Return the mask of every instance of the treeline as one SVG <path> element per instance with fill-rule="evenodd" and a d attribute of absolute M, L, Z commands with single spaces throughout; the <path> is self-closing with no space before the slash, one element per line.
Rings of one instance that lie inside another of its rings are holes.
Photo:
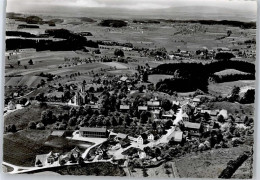
<path fill-rule="evenodd" d="M 217 75 L 213 75 L 211 76 L 214 80 L 216 83 L 228 82 L 242 80 L 255 80 L 255 75 L 253 74 L 230 74 L 228 75 L 223 75 L 219 76 Z"/>
<path fill-rule="evenodd" d="M 166 79 L 157 83 L 156 86 L 157 90 L 168 93 L 175 92 L 173 91 L 184 92 L 194 91 L 200 89 L 207 92 L 207 89 L 209 77 L 213 77 L 215 72 L 218 72 L 227 69 L 231 69 L 231 68 L 239 70 L 245 72 L 250 73 L 250 76 L 244 76 L 244 78 L 254 79 L 255 69 L 255 65 L 247 62 L 241 61 L 218 61 L 207 64 L 197 63 L 184 63 L 164 64 L 160 65 L 156 68 L 153 69 L 148 72 L 150 74 L 165 74 L 172 75 L 175 77 L 170 79 Z M 224 80 L 238 79 L 243 77 L 239 75 L 236 78 L 235 74 L 234 77 L 230 76 L 224 77 L 223 82 Z"/>
<path fill-rule="evenodd" d="M 245 22 L 239 21 L 223 20 L 219 21 L 215 20 L 161 20 L 161 21 L 173 23 L 199 23 L 205 25 L 227 25 L 231 26 L 238 27 L 246 29 L 256 29 L 256 22 Z"/>
<path fill-rule="evenodd" d="M 79 34 L 71 32 L 71 31 L 64 29 L 48 29 L 50 30 L 46 30 L 44 36 L 45 36 L 64 39 L 59 41 L 48 40 L 44 40 L 22 39 L 18 38 L 16 39 L 6 39 L 6 50 L 12 50 L 28 48 L 35 48 L 37 52 L 38 51 L 50 50 L 51 51 L 65 51 L 86 50 L 85 47 L 99 48 L 98 47 L 98 45 L 117 46 L 132 47 L 134 46 L 130 43 L 121 43 L 115 42 L 97 41 L 87 40 L 87 38 Z M 19 35 L 21 33 L 11 32 L 11 34 Z M 40 35 L 41 38 L 44 35 Z M 29 36 L 31 35 L 27 34 L 25 34 Z"/>
<path fill-rule="evenodd" d="M 98 24 L 101 26 L 109 27 L 113 27 L 118 28 L 127 26 L 127 22 L 126 22 L 122 20 L 113 20 L 109 19 L 111 20 L 103 20 Z"/>

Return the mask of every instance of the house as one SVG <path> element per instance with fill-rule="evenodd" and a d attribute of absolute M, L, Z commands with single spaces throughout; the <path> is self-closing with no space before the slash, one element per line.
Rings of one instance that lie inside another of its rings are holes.
<path fill-rule="evenodd" d="M 64 137 L 65 135 L 65 131 L 57 130 L 56 130 L 52 132 L 51 135 L 51 136 Z"/>
<path fill-rule="evenodd" d="M 121 83 L 122 82 L 127 82 L 125 81 L 129 78 L 124 76 L 120 78 Z"/>
<path fill-rule="evenodd" d="M 194 123 L 186 121 L 184 121 L 184 127 L 188 130 L 191 135 L 198 136 L 200 135 L 201 125 L 201 123 Z"/>
<path fill-rule="evenodd" d="M 218 116 L 222 115 L 225 120 L 228 119 L 228 114 L 227 110 L 223 109 L 222 110 L 221 109 L 218 115 Z"/>
<path fill-rule="evenodd" d="M 190 104 L 186 104 L 182 106 L 182 111 L 183 113 L 187 113 L 189 115 L 192 113 L 193 109 L 193 108 Z"/>
<path fill-rule="evenodd" d="M 79 131 L 80 136 L 82 137 L 86 137 L 101 138 L 106 138 L 108 137 L 108 133 L 106 128 L 99 128 L 85 127 L 81 127 Z"/>
<path fill-rule="evenodd" d="M 130 110 L 130 106 L 128 105 L 120 105 L 120 111 L 123 112 L 128 112 Z"/>
<path fill-rule="evenodd" d="M 58 162 L 60 155 L 59 153 L 53 153 L 51 150 L 51 152 L 47 154 L 37 155 L 36 156 L 35 165 L 36 167 L 40 167 L 50 165 L 59 165 L 59 160 Z"/>
<path fill-rule="evenodd" d="M 197 97 L 193 98 L 193 100 L 192 101 L 195 106 L 196 106 L 201 102 L 200 98 L 195 98 Z"/>
<path fill-rule="evenodd" d="M 149 134 L 148 137 L 148 141 L 154 141 L 154 135 L 153 134 Z"/>
<path fill-rule="evenodd" d="M 142 150 L 138 151 L 138 153 L 139 159 L 143 159 L 146 158 L 146 153 L 143 151 Z"/>
<path fill-rule="evenodd" d="M 211 116 L 217 116 L 219 112 L 216 110 L 201 110 L 201 112 L 200 110 L 201 114 L 203 114 L 207 113 Z"/>
<path fill-rule="evenodd" d="M 124 139 L 128 137 L 128 135 L 126 134 L 118 133 L 114 139 L 118 141 Z"/>
<path fill-rule="evenodd" d="M 151 101 L 147 101 L 147 105 L 149 109 L 159 109 L 160 107 L 160 101 L 154 100 L 156 101 L 153 100 L 149 100 Z"/>
<path fill-rule="evenodd" d="M 148 107 L 146 106 L 138 106 L 138 111 L 147 111 L 148 109 Z"/>
<path fill-rule="evenodd" d="M 186 112 L 182 114 L 182 120 L 185 121 L 189 121 L 189 117 L 187 113 Z"/>
<path fill-rule="evenodd" d="M 139 144 L 143 144 L 147 142 L 148 137 L 145 133 L 140 135 L 139 135 L 137 139 L 137 143 Z"/>
<path fill-rule="evenodd" d="M 172 101 L 172 105 L 180 106 L 180 102 L 178 101 Z"/>
<path fill-rule="evenodd" d="M 183 132 L 181 131 L 175 131 L 174 141 L 177 142 L 182 142 L 183 138 Z"/>
<path fill-rule="evenodd" d="M 9 101 L 8 105 L 8 109 L 11 110 L 12 110 L 16 109 L 16 105 L 13 101 Z"/>
<path fill-rule="evenodd" d="M 159 119 L 160 117 L 161 111 L 157 109 L 154 110 L 150 112 L 153 114 L 154 119 Z"/>
<path fill-rule="evenodd" d="M 77 148 L 79 147 L 76 147 L 73 149 L 68 153 L 69 157 L 74 156 L 75 159 L 78 159 L 81 155 L 81 151 Z"/>

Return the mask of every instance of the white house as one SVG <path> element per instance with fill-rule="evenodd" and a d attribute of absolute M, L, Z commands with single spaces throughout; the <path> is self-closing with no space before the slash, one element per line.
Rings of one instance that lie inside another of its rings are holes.
<path fill-rule="evenodd" d="M 149 134 L 148 137 L 148 141 L 154 141 L 154 135 L 153 134 Z"/>

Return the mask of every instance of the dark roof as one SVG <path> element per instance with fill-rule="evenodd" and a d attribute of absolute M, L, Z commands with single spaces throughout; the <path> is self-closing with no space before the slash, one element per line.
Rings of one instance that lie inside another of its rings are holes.
<path fill-rule="evenodd" d="M 105 132 L 108 130 L 105 128 L 99 128 L 85 127 L 81 127 L 79 131 L 83 131 L 94 132 Z"/>

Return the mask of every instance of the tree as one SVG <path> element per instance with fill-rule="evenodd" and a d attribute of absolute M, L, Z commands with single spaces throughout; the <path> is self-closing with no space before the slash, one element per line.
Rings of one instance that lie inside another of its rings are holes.
<path fill-rule="evenodd" d="M 165 111 L 169 111 L 172 107 L 172 104 L 170 100 L 166 99 L 165 98 L 162 102 L 162 107 Z"/>
<path fill-rule="evenodd" d="M 227 36 L 229 37 L 232 33 L 232 31 L 230 30 L 227 31 Z"/>
<path fill-rule="evenodd" d="M 45 98 L 44 93 L 40 93 L 36 95 L 35 99 L 40 102 L 42 102 L 46 101 L 46 96 Z"/>
<path fill-rule="evenodd" d="M 45 125 L 54 123 L 53 112 L 50 110 L 46 110 L 48 111 L 43 111 L 41 115 L 41 122 Z"/>
<path fill-rule="evenodd" d="M 42 166 L 42 163 L 39 158 L 36 163 L 37 166 L 40 167 Z"/>
<path fill-rule="evenodd" d="M 147 169 L 145 168 L 141 169 L 143 170 L 143 177 L 148 177 L 149 176 L 147 172 Z"/>
<path fill-rule="evenodd" d="M 142 81 L 143 80 L 145 82 L 149 81 L 148 80 L 148 74 L 146 70 L 143 74 L 142 78 L 143 77 Z"/>
<path fill-rule="evenodd" d="M 220 60 L 230 60 L 230 59 L 235 57 L 233 53 L 225 52 L 220 52 L 216 54 L 215 59 Z"/>
<path fill-rule="evenodd" d="M 114 55 L 118 57 L 119 56 L 120 57 L 124 57 L 124 53 L 123 50 L 119 49 L 115 49 L 114 54 Z"/>
<path fill-rule="evenodd" d="M 217 120 L 219 122 L 223 123 L 225 121 L 223 115 L 219 114 L 221 115 L 218 115 Z"/>
<path fill-rule="evenodd" d="M 32 122 L 29 122 L 28 127 L 30 129 L 36 129 L 36 123 L 34 121 L 30 121 Z"/>
<path fill-rule="evenodd" d="M 20 61 L 17 62 L 18 66 L 20 66 L 21 65 Z"/>
<path fill-rule="evenodd" d="M 251 89 L 247 90 L 247 91 L 241 99 L 240 102 L 243 103 L 247 104 L 252 103 L 254 103 L 255 99 L 255 90 L 254 89 Z"/>
<path fill-rule="evenodd" d="M 146 124 L 148 120 L 147 112 L 145 111 L 143 111 L 140 116 L 141 120 L 142 125 L 143 124 Z"/>
<path fill-rule="evenodd" d="M 241 97 L 239 95 L 240 91 L 240 87 L 236 86 L 234 86 L 232 90 L 231 95 L 229 98 L 229 101 L 234 102 L 235 101 L 239 101 L 239 97 Z"/>
<path fill-rule="evenodd" d="M 33 65 L 34 64 L 31 58 L 28 62 L 29 65 Z"/>

